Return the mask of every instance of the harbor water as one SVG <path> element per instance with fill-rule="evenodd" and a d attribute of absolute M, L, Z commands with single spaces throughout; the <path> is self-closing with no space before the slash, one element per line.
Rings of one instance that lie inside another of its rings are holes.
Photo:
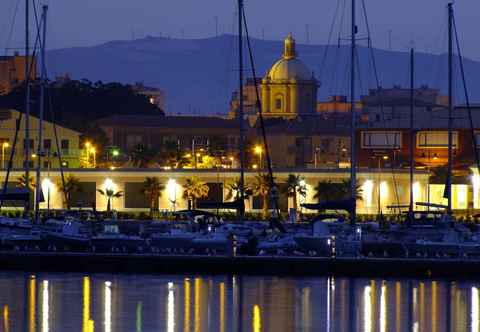
<path fill-rule="evenodd" d="M 1 332 L 28 331 L 54 332 L 63 331 L 101 332 L 206 331 L 367 331 L 480 331 L 480 282 L 465 281 L 399 279 L 308 278 L 235 276 L 169 275 L 62 274 L 58 273 L 31 274 L 12 272 L 1 272 L 0 279 Z"/>

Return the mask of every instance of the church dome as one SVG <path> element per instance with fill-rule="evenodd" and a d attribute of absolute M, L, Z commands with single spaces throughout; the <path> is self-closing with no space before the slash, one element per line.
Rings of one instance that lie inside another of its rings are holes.
<path fill-rule="evenodd" d="M 274 64 L 267 75 L 267 79 L 268 78 L 273 81 L 282 81 L 295 79 L 298 80 L 312 80 L 313 74 L 303 62 L 297 58 L 295 47 L 295 41 L 290 33 L 285 40 L 285 43 L 283 57 Z"/>

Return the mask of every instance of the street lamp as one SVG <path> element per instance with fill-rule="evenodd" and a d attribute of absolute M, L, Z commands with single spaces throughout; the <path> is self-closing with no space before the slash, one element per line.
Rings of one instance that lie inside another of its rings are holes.
<path fill-rule="evenodd" d="M 4 142 L 2 145 L 2 168 L 5 168 L 5 152 L 6 148 L 10 147 L 8 142 Z"/>
<path fill-rule="evenodd" d="M 260 168 L 263 168 L 263 161 L 262 157 L 263 151 L 262 147 L 260 145 L 256 145 L 254 149 L 255 154 L 259 155 L 259 162 Z"/>
<path fill-rule="evenodd" d="M 96 151 L 95 146 L 94 148 L 93 145 L 89 150 L 91 154 L 92 152 L 93 158 L 93 168 L 96 168 Z"/>
<path fill-rule="evenodd" d="M 88 141 L 84 143 L 84 145 L 86 152 L 86 159 L 87 161 L 86 166 L 88 169 L 90 162 L 90 153 L 91 143 Z"/>

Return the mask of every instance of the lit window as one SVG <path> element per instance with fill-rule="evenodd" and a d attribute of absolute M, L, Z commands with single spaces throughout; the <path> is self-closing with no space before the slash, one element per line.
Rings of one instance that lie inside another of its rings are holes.
<path fill-rule="evenodd" d="M 362 142 L 362 148 L 384 148 L 395 149 L 401 147 L 401 132 L 373 131 L 364 131 L 361 136 Z"/>
<path fill-rule="evenodd" d="M 417 148 L 448 148 L 448 131 L 422 131 L 417 133 Z M 458 136 L 457 132 L 452 132 L 452 141 L 453 141 L 452 145 L 455 149 L 458 144 Z"/>

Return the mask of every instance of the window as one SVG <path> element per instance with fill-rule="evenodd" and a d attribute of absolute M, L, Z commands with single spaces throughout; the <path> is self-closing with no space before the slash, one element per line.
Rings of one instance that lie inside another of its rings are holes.
<path fill-rule="evenodd" d="M 50 150 L 51 148 L 51 139 L 45 139 L 43 144 L 43 148 L 46 150 Z"/>
<path fill-rule="evenodd" d="M 369 148 L 376 149 L 374 148 L 394 149 L 401 147 L 401 132 L 373 131 L 362 132 L 362 147 L 367 149 Z"/>
<path fill-rule="evenodd" d="M 35 140 L 31 139 L 29 141 L 29 147 L 31 151 L 34 147 L 34 141 Z M 26 141 L 27 142 L 24 138 L 24 143 L 23 145 L 25 150 L 27 146 L 27 145 Z"/>
<path fill-rule="evenodd" d="M 281 110 L 282 108 L 282 99 L 281 97 L 277 97 L 275 101 L 275 109 L 277 110 Z"/>
<path fill-rule="evenodd" d="M 417 148 L 448 148 L 448 131 L 423 131 L 417 133 Z M 456 148 L 458 144 L 458 133 L 453 131 L 452 136 L 453 143 L 452 144 L 453 148 Z"/>
<path fill-rule="evenodd" d="M 126 144 L 128 149 L 136 147 L 136 146 L 142 142 L 142 136 L 140 135 L 127 135 L 126 140 Z"/>
<path fill-rule="evenodd" d="M 64 139 L 62 140 L 61 141 L 61 149 L 64 150 L 68 150 L 69 148 L 69 140 Z"/>

